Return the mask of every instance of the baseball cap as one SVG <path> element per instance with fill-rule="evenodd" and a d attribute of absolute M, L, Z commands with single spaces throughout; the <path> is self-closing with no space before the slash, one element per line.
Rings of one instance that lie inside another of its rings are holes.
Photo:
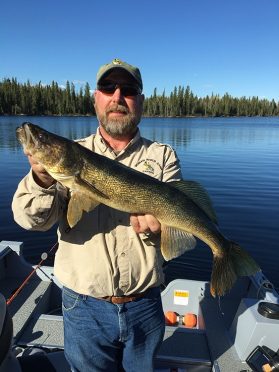
<path fill-rule="evenodd" d="M 121 59 L 114 59 L 113 61 L 107 64 L 101 66 L 98 71 L 97 74 L 96 80 L 97 84 L 110 72 L 114 69 L 122 69 L 129 73 L 135 80 L 138 84 L 141 90 L 143 89 L 143 85 L 140 70 L 136 67 L 129 64 L 120 60 Z"/>

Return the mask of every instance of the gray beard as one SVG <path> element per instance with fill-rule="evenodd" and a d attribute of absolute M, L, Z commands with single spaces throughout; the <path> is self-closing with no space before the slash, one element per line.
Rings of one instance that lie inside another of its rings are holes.
<path fill-rule="evenodd" d="M 136 132 L 138 124 L 140 120 L 134 113 L 129 113 L 126 107 L 118 105 L 117 107 L 114 107 L 107 110 L 102 114 L 96 111 L 97 116 L 100 124 L 111 137 L 121 137 L 124 135 L 128 135 L 133 134 Z M 125 117 L 119 118 L 108 118 L 108 113 L 116 110 L 121 111 L 126 113 Z"/>

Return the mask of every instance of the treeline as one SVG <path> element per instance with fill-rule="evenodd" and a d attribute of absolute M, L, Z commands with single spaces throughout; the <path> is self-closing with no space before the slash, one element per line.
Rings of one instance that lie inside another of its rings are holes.
<path fill-rule="evenodd" d="M 153 95 L 145 100 L 144 113 L 148 116 L 179 117 L 184 116 L 211 116 L 215 117 L 222 116 L 279 116 L 279 102 L 276 103 L 274 99 L 270 101 L 266 99 L 260 99 L 257 97 L 248 98 L 244 97 L 238 98 L 233 97 L 227 93 L 223 96 L 213 94 L 202 98 L 200 98 L 193 94 L 189 86 L 185 88 L 180 86 L 175 88 L 167 97 L 164 92 L 160 95 L 157 94 L 157 90 L 155 87 Z"/>
<path fill-rule="evenodd" d="M 40 83 L 33 85 L 29 82 L 21 84 L 14 78 L 11 79 L 3 79 L 0 83 L 0 115 L 95 115 L 92 94 L 88 83 L 77 92 L 74 84 L 67 81 L 65 88 L 59 87 L 57 82 L 53 82 L 49 85 L 44 85 Z M 274 100 L 260 99 L 257 97 L 248 98 L 244 97 L 238 98 L 233 97 L 227 93 L 222 96 L 214 94 L 201 98 L 194 94 L 188 85 L 186 88 L 181 86 L 174 88 L 170 95 L 164 93 L 158 95 L 156 87 L 151 97 L 146 97 L 144 104 L 144 116 L 180 117 L 191 116 L 279 116 L 279 103 Z"/>
<path fill-rule="evenodd" d="M 16 78 L 4 79 L 0 83 L 0 115 L 17 115 L 21 114 L 30 115 L 91 115 L 95 114 L 89 83 L 86 83 L 84 89 L 80 88 L 79 92 L 76 92 L 74 84 L 67 81 L 65 88 L 59 87 L 57 82 L 53 82 L 49 85 L 42 85 L 40 81 L 38 84 L 33 85 L 29 82 L 22 84 L 18 82 Z"/>

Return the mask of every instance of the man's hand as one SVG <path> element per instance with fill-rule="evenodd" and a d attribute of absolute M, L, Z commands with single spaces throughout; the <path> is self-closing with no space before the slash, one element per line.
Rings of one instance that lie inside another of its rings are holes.
<path fill-rule="evenodd" d="M 157 234 L 155 233 L 160 233 L 161 229 L 161 225 L 159 221 L 152 215 L 148 214 L 131 214 L 130 217 L 130 221 L 131 225 L 137 234 L 138 233 L 149 233 L 151 232 Z"/>
<path fill-rule="evenodd" d="M 40 186 L 44 188 L 48 188 L 49 187 L 56 182 L 46 171 L 44 167 L 36 161 L 30 152 L 26 151 L 24 151 L 25 155 L 27 155 L 29 162 L 33 172 L 33 176 L 36 183 Z"/>

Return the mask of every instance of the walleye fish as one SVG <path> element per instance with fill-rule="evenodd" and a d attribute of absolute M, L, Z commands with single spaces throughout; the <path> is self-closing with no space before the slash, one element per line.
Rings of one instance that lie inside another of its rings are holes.
<path fill-rule="evenodd" d="M 54 179 L 70 189 L 71 196 L 68 204 L 67 215 L 69 225 L 72 229 L 82 217 L 83 212 L 89 212 L 101 203 L 113 208 L 129 213 L 150 214 L 154 215 L 161 223 L 161 252 L 166 261 L 178 256 L 195 246 L 195 237 L 203 241 L 211 248 L 213 255 L 213 260 L 210 289 L 212 296 L 223 296 L 226 291 L 230 290 L 238 276 L 252 275 L 261 269 L 253 259 L 253 258 L 238 245 L 224 237 L 217 228 L 217 219 L 208 195 L 201 185 L 193 181 L 185 181 L 165 183 L 91 151 L 73 141 L 49 132 L 33 124 L 26 122 L 16 130 L 17 137 L 23 146 L 46 170 Z"/>

